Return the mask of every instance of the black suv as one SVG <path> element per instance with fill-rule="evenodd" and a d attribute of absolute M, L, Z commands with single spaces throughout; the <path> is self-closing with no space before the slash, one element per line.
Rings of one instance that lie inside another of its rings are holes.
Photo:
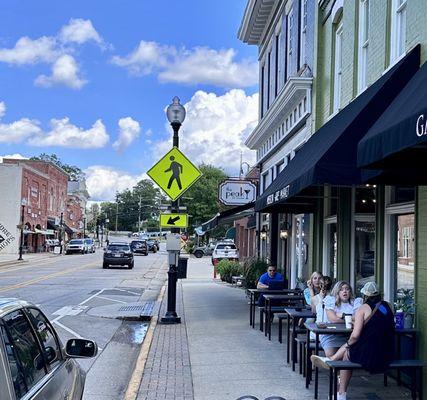
<path fill-rule="evenodd" d="M 157 240 L 153 239 L 147 239 L 148 251 L 153 251 L 151 252 L 156 253 L 159 249 L 159 244 Z"/>
<path fill-rule="evenodd" d="M 129 244 L 119 242 L 115 243 L 115 242 L 109 244 L 104 253 L 103 258 L 103 268 L 107 268 L 111 265 L 127 265 L 130 270 L 134 267 L 134 257 Z"/>
<path fill-rule="evenodd" d="M 146 256 L 148 255 L 148 246 L 146 241 L 144 240 L 134 240 L 130 242 L 130 247 L 133 253 L 138 254 L 136 253 L 142 254 Z"/>

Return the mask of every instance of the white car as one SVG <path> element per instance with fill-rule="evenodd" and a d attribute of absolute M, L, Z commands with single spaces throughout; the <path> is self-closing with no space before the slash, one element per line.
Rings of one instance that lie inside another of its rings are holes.
<path fill-rule="evenodd" d="M 78 253 L 83 254 L 87 253 L 87 246 L 85 242 L 85 240 L 81 239 L 71 239 L 66 246 L 66 250 L 65 252 L 67 255 L 73 253 Z"/>
<path fill-rule="evenodd" d="M 229 241 L 224 241 L 222 242 L 218 242 L 215 247 L 212 254 L 212 265 L 216 265 L 223 259 L 227 259 L 231 261 L 239 261 L 239 253 L 235 244 Z"/>

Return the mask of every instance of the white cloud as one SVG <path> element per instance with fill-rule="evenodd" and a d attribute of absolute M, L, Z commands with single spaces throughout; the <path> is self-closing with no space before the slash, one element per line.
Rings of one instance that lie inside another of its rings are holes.
<path fill-rule="evenodd" d="M 141 128 L 139 123 L 130 117 L 122 118 L 118 121 L 119 128 L 119 135 L 118 139 L 114 142 L 112 146 L 116 151 L 121 152 L 130 145 L 133 141 L 139 137 Z"/>
<path fill-rule="evenodd" d="M 86 182 L 87 188 L 92 200 L 99 201 L 111 201 L 115 199 L 116 192 L 122 191 L 126 189 L 130 189 L 134 186 L 142 179 L 146 179 L 149 177 L 145 174 L 137 175 L 133 175 L 107 166 L 95 165 L 96 166 L 91 166 L 84 171 L 86 175 Z"/>
<path fill-rule="evenodd" d="M 36 78 L 35 83 L 37 86 L 46 87 L 50 87 L 54 86 L 61 85 L 67 86 L 74 89 L 80 89 L 88 82 L 78 76 L 79 72 L 79 67 L 77 63 L 73 57 L 67 54 L 63 55 L 56 60 L 52 67 L 52 72 L 51 76 L 41 75 Z"/>
<path fill-rule="evenodd" d="M 255 163 L 255 152 L 248 149 L 244 144 L 245 140 L 255 127 L 258 119 L 258 93 L 248 97 L 243 90 L 235 89 L 220 96 L 202 91 L 197 91 L 189 102 L 185 106 L 187 115 L 180 131 L 180 147 L 193 163 L 197 165 L 202 163 L 209 164 L 222 168 L 229 174 L 236 176 L 239 172 L 240 152 L 243 151 L 243 160 L 251 165 Z M 161 157 L 170 149 L 172 142 L 169 138 L 168 140 L 156 144 L 156 156 Z"/>
<path fill-rule="evenodd" d="M 13 159 L 28 159 L 28 158 L 18 153 L 13 153 L 15 154 L 0 156 L 0 163 L 2 163 L 4 158 Z"/>
<path fill-rule="evenodd" d="M 148 42 L 142 40 L 134 51 L 125 57 L 115 56 L 111 59 L 113 64 L 126 68 L 133 74 L 138 76 L 147 75 L 160 68 L 164 68 L 168 65 L 169 57 L 176 55 L 176 49 L 170 46 L 160 45 L 155 42 Z"/>
<path fill-rule="evenodd" d="M 258 65 L 256 61 L 243 60 L 239 62 L 234 60 L 237 52 L 233 49 L 214 50 L 207 47 L 196 47 L 190 50 L 183 47 L 178 49 L 172 46 L 167 46 L 152 42 L 141 41 L 136 49 L 125 57 L 116 56 L 112 58 L 112 63 L 128 69 L 130 73 L 139 76 L 157 73 L 160 81 L 165 82 L 173 82 L 189 84 L 209 84 L 222 87 L 249 87 L 255 85 L 258 81 Z"/>
<path fill-rule="evenodd" d="M 151 137 L 153 133 L 152 129 L 150 129 L 152 128 L 148 129 L 145 133 L 146 136 Z"/>
<path fill-rule="evenodd" d="M 1 118 L 5 115 L 6 111 L 6 106 L 4 102 L 2 102 L 4 101 L 0 102 L 0 118 Z"/>
<path fill-rule="evenodd" d="M 204 47 L 199 47 L 191 51 L 186 51 L 179 54 L 172 64 L 169 64 L 165 70 L 159 73 L 159 79 L 163 82 L 173 82 L 189 84 L 208 84 L 223 87 L 249 87 L 258 83 L 258 62 L 245 60 L 238 62 L 232 61 L 235 57 L 236 53 L 233 49 L 222 50 L 218 51 Z"/>
<path fill-rule="evenodd" d="M 68 25 L 63 26 L 61 30 L 59 35 L 59 39 L 64 43 L 72 43 L 83 44 L 89 41 L 93 41 L 99 45 L 104 47 L 104 42 L 102 38 L 93 26 L 91 20 L 86 20 L 78 18 L 79 19 L 70 19 Z"/>
<path fill-rule="evenodd" d="M 40 127 L 38 121 L 25 118 L 20 119 L 20 120 L 9 123 L 0 123 L 0 143 L 19 143 L 34 135 L 38 134 L 42 131 Z M 6 104 L 2 101 L 0 104 L 0 119 L 5 115 L 6 111 Z"/>
<path fill-rule="evenodd" d="M 27 37 L 22 37 L 16 42 L 15 47 L 10 49 L 4 48 L 0 48 L 0 62 L 4 62 L 10 64 L 20 65 L 42 63 L 40 62 L 51 63 L 59 56 L 59 50 L 55 38 L 51 37 L 43 36 L 34 40 Z"/>
<path fill-rule="evenodd" d="M 85 149 L 94 148 L 102 148 L 109 142 L 109 136 L 104 125 L 101 120 L 97 120 L 89 129 L 85 130 L 70 123 L 68 116 L 61 119 L 50 119 L 51 131 L 45 132 L 40 126 L 40 122 L 36 120 L 32 120 L 28 118 L 21 118 L 20 120 L 9 123 L 0 123 L 0 142 L 9 143 L 21 143 L 25 141 L 27 144 L 35 146 L 53 146 L 75 148 Z M 0 118 L 5 114 L 6 106 L 4 102 L 0 102 Z"/>
<path fill-rule="evenodd" d="M 70 123 L 69 118 L 66 117 L 61 119 L 52 119 L 50 123 L 52 128 L 49 132 L 40 134 L 31 138 L 28 142 L 30 145 L 37 146 L 54 146 L 85 149 L 94 148 L 102 148 L 109 142 L 109 136 L 104 125 L 101 120 L 97 120 L 90 129 L 85 130 Z"/>

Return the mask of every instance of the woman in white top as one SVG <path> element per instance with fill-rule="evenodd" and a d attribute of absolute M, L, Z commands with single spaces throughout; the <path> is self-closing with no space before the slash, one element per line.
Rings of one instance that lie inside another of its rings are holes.
<path fill-rule="evenodd" d="M 344 315 L 353 315 L 358 308 L 362 305 L 363 301 L 361 298 L 355 298 L 351 287 L 349 283 L 345 281 L 340 281 L 335 284 L 331 296 L 326 296 L 323 302 L 326 316 L 326 320 L 320 322 L 333 323 L 344 323 Z M 324 350 L 327 357 L 331 357 L 347 340 L 347 336 L 343 335 L 320 335 L 320 341 L 321 345 Z"/>

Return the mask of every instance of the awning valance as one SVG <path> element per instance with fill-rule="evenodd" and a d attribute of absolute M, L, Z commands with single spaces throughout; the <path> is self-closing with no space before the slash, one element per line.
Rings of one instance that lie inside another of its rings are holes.
<path fill-rule="evenodd" d="M 46 236 L 50 235 L 54 235 L 54 231 L 50 229 L 44 229 L 46 230 L 40 229 L 35 228 L 35 233 L 38 234 L 46 235 Z"/>
<path fill-rule="evenodd" d="M 254 211 L 254 201 L 246 204 L 226 210 L 216 214 L 213 218 L 206 222 L 201 225 L 202 233 L 213 229 L 222 224 L 232 222 L 236 220 L 252 214 Z"/>
<path fill-rule="evenodd" d="M 362 184 L 361 170 L 357 166 L 357 145 L 361 139 L 416 72 L 419 66 L 420 49 L 418 45 L 402 60 L 350 103 L 334 117 L 320 128 L 305 144 L 262 195 L 256 200 L 255 211 L 270 212 L 274 211 L 285 212 L 307 212 L 315 207 L 315 201 L 320 195 L 316 186 L 327 184 L 344 186 Z"/>
<path fill-rule="evenodd" d="M 371 128 L 360 142 L 358 146 L 358 163 L 359 167 L 379 169 L 384 170 L 369 180 L 393 184 L 427 184 L 427 176 L 425 169 L 427 154 L 427 62 L 417 72 Z"/>

